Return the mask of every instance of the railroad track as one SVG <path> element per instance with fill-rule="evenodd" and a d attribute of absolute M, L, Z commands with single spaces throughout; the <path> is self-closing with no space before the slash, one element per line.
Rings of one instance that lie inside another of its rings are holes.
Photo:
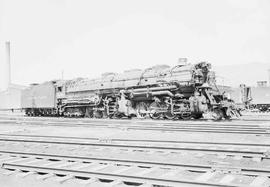
<path fill-rule="evenodd" d="M 255 161 L 259 162 L 263 159 L 269 159 L 270 155 L 270 144 L 248 143 L 215 142 L 206 142 L 184 141 L 170 141 L 148 140 L 117 139 L 84 138 L 72 137 L 51 136 L 29 135 L 22 135 L 0 134 L 0 142 L 4 143 L 7 142 L 17 143 L 18 146 L 23 144 L 23 143 L 43 145 L 49 144 L 56 145 L 64 145 L 82 147 L 98 148 L 115 150 L 119 151 L 124 149 L 130 152 L 142 152 L 146 153 L 150 151 L 154 154 L 162 153 L 163 154 L 180 153 L 180 154 L 184 153 L 195 154 L 200 155 L 200 157 L 211 154 L 212 155 L 217 155 L 222 158 L 231 157 L 237 160 L 241 160 L 243 158 L 251 158 Z"/>
<path fill-rule="evenodd" d="M 242 168 L 228 168 L 220 166 L 210 167 L 212 166 L 168 164 L 169 163 L 141 162 L 128 160 L 91 158 L 76 157 L 59 155 L 49 155 L 37 153 L 27 153 L 23 152 L 5 153 L 0 150 L 0 162 L 4 170 L 6 175 L 11 175 L 14 173 L 22 175 L 24 176 L 36 174 L 40 175 L 39 178 L 43 180 L 52 177 L 57 177 L 57 180 L 62 183 L 73 178 L 83 179 L 85 183 L 104 182 L 111 183 L 110 186 L 116 186 L 125 183 L 131 186 L 179 186 L 181 185 L 204 186 L 269 186 L 270 184 L 269 176 L 270 174 L 269 170 L 254 168 L 250 168 L 246 167 Z"/>
<path fill-rule="evenodd" d="M 0 124 L 20 124 L 50 126 L 68 126 L 77 127 L 75 126 L 81 127 L 83 126 L 97 128 L 120 128 L 138 130 L 148 130 L 169 131 L 192 132 L 203 132 L 222 133 L 226 133 L 249 134 L 255 134 L 268 135 L 270 132 L 270 124 L 266 123 L 258 124 L 245 124 L 247 125 L 237 123 L 221 122 L 184 122 L 180 124 L 173 122 L 165 122 L 157 123 L 157 121 L 147 121 L 149 122 L 141 121 L 132 121 L 124 120 L 126 121 L 120 120 L 115 121 L 105 120 L 97 120 L 89 122 L 90 121 L 75 121 L 77 122 L 69 121 L 62 121 L 58 120 L 54 121 L 34 120 L 19 120 L 10 119 L 6 120 L 0 120 Z"/>

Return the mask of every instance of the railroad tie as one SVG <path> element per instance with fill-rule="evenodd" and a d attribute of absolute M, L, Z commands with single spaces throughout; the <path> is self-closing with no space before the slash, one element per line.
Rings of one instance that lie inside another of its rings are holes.
<path fill-rule="evenodd" d="M 72 175 L 67 175 L 63 177 L 58 177 L 54 180 L 60 183 L 64 183 L 64 182 L 73 178 L 75 177 Z"/>
<path fill-rule="evenodd" d="M 160 176 L 160 177 L 164 178 L 176 176 L 181 170 L 179 169 L 174 169 L 170 171 Z M 182 171 L 184 171 L 183 169 Z"/>
<path fill-rule="evenodd" d="M 150 168 L 147 168 L 144 170 L 138 173 L 137 172 L 137 176 L 142 176 L 146 174 L 151 173 L 151 172 L 156 170 L 160 167 L 154 167 Z"/>
<path fill-rule="evenodd" d="M 153 187 L 153 184 L 145 183 L 139 186 L 140 187 Z"/>
<path fill-rule="evenodd" d="M 86 180 L 80 180 L 79 183 L 85 185 L 86 185 L 99 181 L 99 179 L 95 177 L 91 177 L 90 179 Z"/>
<path fill-rule="evenodd" d="M 74 166 L 71 168 L 74 170 L 79 170 L 93 166 L 98 166 L 99 164 L 95 162 L 89 164 L 83 163 L 80 164 L 82 165 Z"/>
<path fill-rule="evenodd" d="M 17 156 L 13 157 L 13 156 L 6 155 L 4 156 L 2 157 L 4 158 L 0 158 L 0 163 L 10 161 L 14 162 L 12 161 L 17 161 L 18 159 L 18 157 Z M 20 159 L 22 159 L 21 157 Z"/>
<path fill-rule="evenodd" d="M 224 159 L 228 156 L 225 154 L 218 154 L 218 158 L 223 159 Z"/>
<path fill-rule="evenodd" d="M 219 183 L 224 184 L 228 184 L 232 182 L 235 178 L 235 176 L 228 174 L 229 175 L 225 175 L 219 182 Z"/>
<path fill-rule="evenodd" d="M 60 168 L 65 168 L 65 167 L 73 165 L 78 164 L 77 162 L 67 162 L 60 164 L 55 166 L 55 167 Z"/>
<path fill-rule="evenodd" d="M 28 160 L 28 162 L 33 161 L 34 158 L 30 157 L 26 158 L 18 157 L 11 157 L 14 159 L 9 159 L 4 161 L 10 163 L 21 163 L 19 162 L 27 163 Z"/>
<path fill-rule="evenodd" d="M 156 150 L 151 150 L 146 152 L 148 153 L 146 154 L 152 155 L 158 152 L 154 151 Z"/>
<path fill-rule="evenodd" d="M 42 167 L 48 167 L 51 166 L 49 167 L 54 166 L 60 165 L 67 162 L 64 161 L 57 161 L 53 162 L 49 162 L 42 164 Z"/>
<path fill-rule="evenodd" d="M 256 162 L 261 162 L 262 161 L 262 157 L 256 156 L 251 158 L 253 159 L 252 160 Z"/>
<path fill-rule="evenodd" d="M 36 173 L 37 172 L 30 171 L 28 172 L 23 172 L 16 175 L 17 176 L 22 178 L 26 178 L 25 177 Z"/>
<path fill-rule="evenodd" d="M 201 175 L 197 178 L 196 177 L 196 181 L 205 182 L 207 181 L 215 175 L 216 175 L 216 172 L 207 172 Z"/>
<path fill-rule="evenodd" d="M 48 174 L 37 176 L 36 180 L 37 179 L 40 180 L 45 180 L 49 178 L 56 176 L 55 175 L 51 173 L 48 173 Z"/>
<path fill-rule="evenodd" d="M 111 172 L 111 173 L 116 174 L 118 174 L 126 171 L 129 170 L 136 168 L 136 166 L 130 167 L 131 166 L 126 166 L 122 168 Z"/>
<path fill-rule="evenodd" d="M 18 169 L 14 170 L 5 170 L 7 171 L 2 173 L 2 174 L 8 176 L 15 174 L 20 172 L 20 170 L 16 170 Z"/>
<path fill-rule="evenodd" d="M 25 161 L 22 163 L 27 164 L 31 164 L 36 162 L 40 162 L 40 160 L 32 158 L 33 159 L 25 162 Z"/>
<path fill-rule="evenodd" d="M 263 152 L 264 157 L 270 158 L 268 157 L 270 157 L 270 150 L 268 149 L 264 149 L 260 151 Z"/>
<path fill-rule="evenodd" d="M 265 182 L 269 180 L 269 178 L 265 176 L 259 176 L 257 177 L 253 180 L 249 186 L 255 186 L 253 187 L 258 186 L 262 186 Z"/>
<path fill-rule="evenodd" d="M 123 181 L 119 180 L 113 180 L 115 181 L 105 184 L 105 186 L 111 187 L 115 186 L 119 186 L 119 185 L 123 184 Z"/>
<path fill-rule="evenodd" d="M 205 156 L 205 153 L 198 152 L 197 154 L 196 152 L 194 156 L 197 157 L 201 157 Z"/>
<path fill-rule="evenodd" d="M 231 157 L 235 160 L 239 160 L 243 159 L 243 156 L 241 155 L 237 155 L 233 157 Z"/>
<path fill-rule="evenodd" d="M 113 164 L 100 164 L 95 167 L 91 168 L 91 171 L 97 171 L 105 168 L 112 165 Z"/>
<path fill-rule="evenodd" d="M 160 155 L 165 156 L 170 154 L 172 152 L 168 151 L 162 151 L 164 152 L 160 153 Z"/>

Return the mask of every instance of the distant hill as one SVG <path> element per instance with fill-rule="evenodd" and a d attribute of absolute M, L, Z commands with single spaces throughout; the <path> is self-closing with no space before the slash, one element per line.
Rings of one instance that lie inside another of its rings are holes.
<path fill-rule="evenodd" d="M 259 81 L 268 81 L 268 86 L 269 84 L 269 80 L 268 69 L 270 69 L 270 64 L 264 63 L 248 63 L 250 64 L 231 65 L 217 66 L 213 66 L 213 69 L 216 73 L 218 84 L 231 86 L 236 87 L 243 83 L 250 86 L 256 86 L 258 80 Z"/>

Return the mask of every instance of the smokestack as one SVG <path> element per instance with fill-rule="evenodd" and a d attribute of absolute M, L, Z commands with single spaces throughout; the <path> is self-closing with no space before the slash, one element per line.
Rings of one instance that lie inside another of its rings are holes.
<path fill-rule="evenodd" d="M 10 43 L 8 40 L 6 43 L 5 41 L 6 55 L 6 82 L 7 90 L 10 86 L 11 82 L 11 71 L 10 56 Z"/>

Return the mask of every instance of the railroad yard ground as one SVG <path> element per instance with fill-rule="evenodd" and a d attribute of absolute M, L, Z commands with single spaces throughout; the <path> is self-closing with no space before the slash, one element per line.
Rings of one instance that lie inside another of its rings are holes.
<path fill-rule="evenodd" d="M 19 114 L 14 115 L 4 114 L 0 115 L 0 186 L 31 186 L 127 186 L 131 187 L 136 186 L 270 186 L 270 115 L 261 113 L 246 113 L 241 118 L 228 121 L 196 120 L 185 121 L 181 120 L 174 121 L 142 119 L 122 119 L 118 120 L 77 118 L 79 119 L 63 118 L 25 117 Z"/>

